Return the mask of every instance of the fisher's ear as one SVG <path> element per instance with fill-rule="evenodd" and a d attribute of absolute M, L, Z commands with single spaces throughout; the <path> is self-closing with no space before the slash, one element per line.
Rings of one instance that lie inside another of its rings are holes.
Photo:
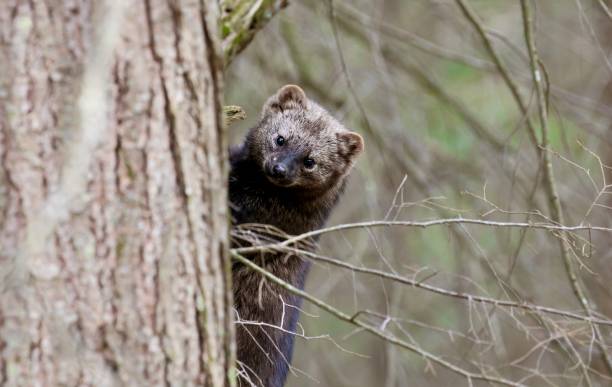
<path fill-rule="evenodd" d="M 338 141 L 338 151 L 341 156 L 350 161 L 353 160 L 363 152 L 364 148 L 364 141 L 361 135 L 357 133 L 349 131 L 344 131 L 336 134 Z"/>
<path fill-rule="evenodd" d="M 307 109 L 308 105 L 308 100 L 303 90 L 299 86 L 293 85 L 285 85 L 277 91 L 277 93 L 270 97 L 264 106 L 262 113 L 265 117 L 266 114 L 271 112 L 276 113 L 292 109 Z"/>

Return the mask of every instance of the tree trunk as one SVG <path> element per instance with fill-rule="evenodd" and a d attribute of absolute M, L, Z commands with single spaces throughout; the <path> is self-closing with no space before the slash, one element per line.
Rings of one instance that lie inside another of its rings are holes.
<path fill-rule="evenodd" d="M 221 46 L 217 39 L 218 4 L 211 0 L 135 1 L 107 0 L 41 1 L 2 0 L 0 8 L 0 386 L 116 386 L 194 385 L 223 386 L 230 384 L 233 346 L 226 188 L 226 141 L 220 118 L 221 84 Z"/>

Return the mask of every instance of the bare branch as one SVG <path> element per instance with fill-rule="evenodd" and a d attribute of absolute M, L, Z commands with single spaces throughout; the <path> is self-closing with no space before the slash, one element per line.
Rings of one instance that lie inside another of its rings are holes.
<path fill-rule="evenodd" d="M 398 339 L 391 335 L 383 331 L 356 318 L 354 318 L 304 291 L 299 289 L 275 276 L 238 253 L 232 252 L 231 254 L 234 259 L 239 262 L 262 275 L 266 278 L 290 292 L 307 300 L 341 320 L 356 326 L 390 343 L 406 349 L 417 354 L 430 361 L 441 366 L 466 378 L 470 381 L 475 380 L 482 380 L 509 386 L 524 386 L 524 385 L 507 379 L 482 373 L 477 373 L 466 370 L 436 355 L 426 351 L 414 344 Z"/>

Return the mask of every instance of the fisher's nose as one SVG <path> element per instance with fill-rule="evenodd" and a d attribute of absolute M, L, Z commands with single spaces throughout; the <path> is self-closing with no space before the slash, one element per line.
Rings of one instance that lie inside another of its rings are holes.
<path fill-rule="evenodd" d="M 273 177 L 279 178 L 283 178 L 287 176 L 287 168 L 284 164 L 280 163 L 274 165 L 272 169 L 272 173 Z"/>

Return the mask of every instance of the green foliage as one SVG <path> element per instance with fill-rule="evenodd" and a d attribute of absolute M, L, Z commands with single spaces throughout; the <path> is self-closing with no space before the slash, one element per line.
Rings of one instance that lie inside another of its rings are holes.
<path fill-rule="evenodd" d="M 443 75 L 445 79 L 451 82 L 456 82 L 460 83 L 469 82 L 473 82 L 481 78 L 482 74 L 475 69 L 464 64 L 459 62 L 444 60 L 440 65 Z"/>
<path fill-rule="evenodd" d="M 432 104 L 426 113 L 428 125 L 427 131 L 429 139 L 441 147 L 448 152 L 460 158 L 465 158 L 469 157 L 475 144 L 474 137 L 469 134 L 470 133 L 465 124 L 454 112 L 444 105 L 436 104 Z"/>

